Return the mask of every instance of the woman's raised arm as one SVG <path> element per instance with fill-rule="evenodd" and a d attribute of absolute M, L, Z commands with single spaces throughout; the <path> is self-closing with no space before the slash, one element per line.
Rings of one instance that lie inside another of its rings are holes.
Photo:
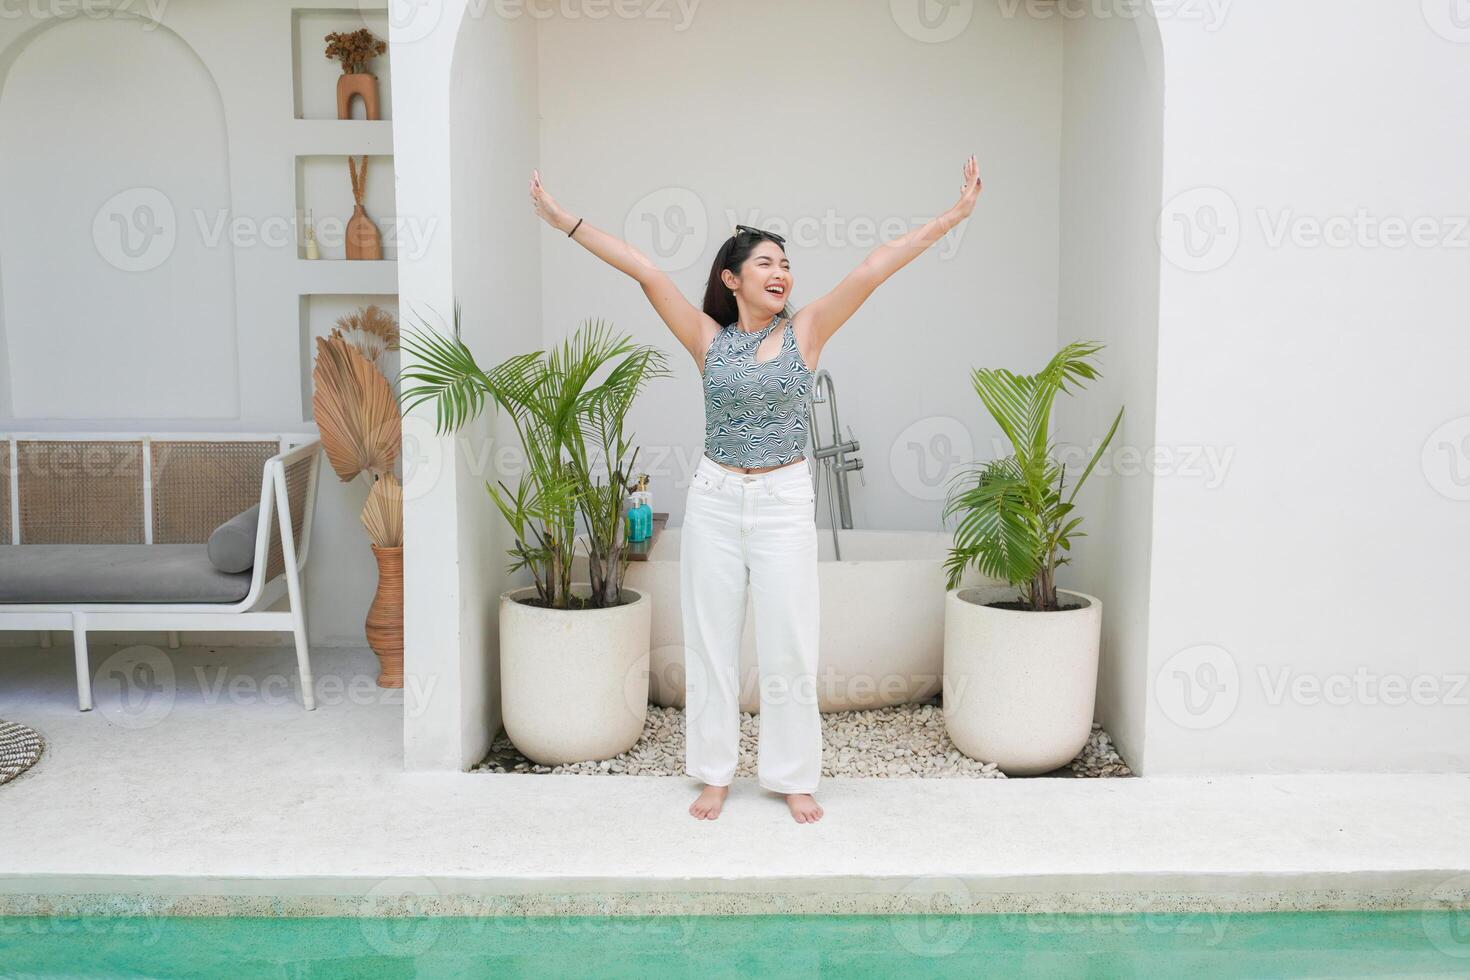
<path fill-rule="evenodd" d="M 879 246 L 852 272 L 828 293 L 806 305 L 793 318 L 793 328 L 807 364 L 814 364 L 827 340 L 848 320 L 879 285 L 937 241 L 952 228 L 971 214 L 982 187 L 975 156 L 971 155 L 966 161 L 960 199 L 949 210 L 909 233 Z"/>
<path fill-rule="evenodd" d="M 536 213 L 563 234 L 571 232 L 574 240 L 600 259 L 636 280 L 655 309 L 674 335 L 701 367 L 711 340 L 719 329 L 719 325 L 680 293 L 670 277 L 634 246 L 570 214 L 543 188 L 538 171 L 534 170 L 530 181 L 530 196 Z"/>

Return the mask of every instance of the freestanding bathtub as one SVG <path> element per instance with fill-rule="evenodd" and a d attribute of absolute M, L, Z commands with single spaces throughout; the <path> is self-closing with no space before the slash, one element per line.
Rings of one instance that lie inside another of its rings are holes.
<path fill-rule="evenodd" d="M 821 530 L 819 558 L 821 636 L 817 682 L 818 703 L 822 712 L 881 707 L 924 700 L 938 693 L 942 682 L 945 584 L 943 560 L 951 539 L 946 532 L 840 530 L 843 561 L 834 561 L 830 531 Z M 650 665 L 652 702 L 664 706 L 684 705 L 684 648 L 679 592 L 680 529 L 662 532 L 647 561 L 630 563 L 625 585 L 653 598 Z M 753 613 L 748 603 L 741 658 L 741 710 L 758 712 L 758 671 L 754 643 Z M 971 571 L 964 584 L 981 584 L 989 581 Z"/>

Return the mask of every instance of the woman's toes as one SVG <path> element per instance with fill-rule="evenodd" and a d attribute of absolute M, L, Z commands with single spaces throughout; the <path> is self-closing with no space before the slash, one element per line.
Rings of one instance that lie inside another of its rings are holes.
<path fill-rule="evenodd" d="M 799 823 L 815 823 L 823 816 L 823 810 L 809 794 L 791 794 L 786 796 L 786 801 L 794 820 Z"/>
<path fill-rule="evenodd" d="M 697 819 L 716 819 L 719 815 L 727 791 L 725 787 L 707 786 L 690 806 L 690 813 Z"/>

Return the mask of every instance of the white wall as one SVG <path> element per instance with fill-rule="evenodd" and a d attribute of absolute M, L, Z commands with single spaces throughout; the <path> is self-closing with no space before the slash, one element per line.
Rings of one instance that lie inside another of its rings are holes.
<path fill-rule="evenodd" d="M 12 416 L 12 399 L 10 387 L 8 364 L 0 366 L 0 420 L 9 420 Z M 0 351 L 8 352 L 9 348 L 3 313 L 4 304 L 3 281 L 3 274 L 0 274 Z M 3 262 L 3 255 L 0 255 L 0 262 Z"/>
<path fill-rule="evenodd" d="M 1134 460 L 1142 460 L 1154 444 L 1159 255 L 1153 232 L 1160 194 L 1162 139 L 1162 86 L 1158 29 L 1154 21 L 1089 16 L 1064 20 L 1065 47 L 1062 158 L 1058 346 L 1082 339 L 1106 344 L 1099 356 L 1102 378 L 1079 393 L 1059 399 L 1054 434 L 1063 447 L 1070 481 L 1076 481 L 1121 406 L 1126 410 L 1107 452 L 1076 499 L 1086 536 L 1075 540 L 1069 565 L 1059 573 L 1059 583 L 1099 597 L 1105 609 L 1097 713 L 1125 757 L 1136 768 L 1144 765 L 1153 476 Z"/>
<path fill-rule="evenodd" d="M 308 263 L 297 259 L 295 159 L 359 152 L 385 154 L 391 146 L 390 125 L 297 119 L 293 63 L 321 68 L 320 22 L 310 24 L 301 52 L 295 50 L 294 0 L 173 0 L 163 5 L 126 4 L 135 15 L 162 9 L 161 23 L 136 16 L 109 17 L 101 4 L 57 6 L 79 14 L 69 21 L 43 18 L 47 5 L 16 7 L 0 23 L 0 414 L 9 428 L 303 431 L 304 328 L 302 296 L 395 293 L 396 271 L 391 263 Z M 357 518 L 363 489 L 341 485 L 327 472 L 322 483 L 307 583 L 310 636 L 315 643 L 360 645 L 377 574 Z M 369 193 L 393 194 L 387 165 L 374 171 Z M 361 26 L 360 14 L 342 10 L 327 16 L 335 29 Z M 247 633 L 195 636 L 201 642 L 261 642 Z M 113 216 L 135 231 L 129 257 Z M 301 93 L 309 108 L 322 101 L 310 77 Z M 0 642 L 34 643 L 34 634 L 9 633 Z M 145 240 L 138 228 L 157 226 L 170 232 Z M 388 58 L 375 67 L 388 86 Z"/>
<path fill-rule="evenodd" d="M 0 162 L 0 254 L 12 411 L 21 418 L 234 418 L 239 412 L 233 247 L 227 239 L 214 246 L 192 232 L 189 216 L 229 210 L 230 180 L 226 133 L 218 89 L 190 45 L 168 30 L 145 31 L 134 19 L 91 20 L 78 18 L 37 35 L 18 55 L 5 78 L 0 105 L 0 131 L 9 135 Z M 119 195 L 117 207 L 99 206 Z"/>
<path fill-rule="evenodd" d="M 538 254 L 532 246 L 536 220 L 525 203 L 524 181 L 536 151 L 535 38 L 532 21 L 471 16 L 459 32 L 466 5 L 459 0 L 433 7 L 397 0 L 391 9 L 400 212 L 437 229 L 421 249 L 406 253 L 401 262 L 401 302 L 408 325 L 448 330 L 456 300 L 462 306 L 463 337 L 483 364 L 536 346 L 540 338 Z M 506 534 L 484 488 L 505 423 L 489 412 L 454 436 L 435 436 L 432 406 L 424 406 L 405 422 L 405 667 L 408 683 L 428 693 L 405 712 L 405 766 L 417 770 L 463 770 L 481 761 L 500 723 L 497 648 L 498 595 L 506 587 Z"/>
<path fill-rule="evenodd" d="M 843 420 L 862 444 L 866 484 L 851 480 L 857 527 L 938 529 L 945 481 L 957 463 L 989 454 L 996 430 L 969 387 L 968 370 L 977 364 L 1040 365 L 1056 340 L 1062 73 L 1062 22 L 1003 17 L 999 5 L 979 3 L 964 33 L 945 43 L 926 43 L 906 33 L 885 3 L 755 1 L 701 5 L 682 30 L 680 19 L 555 17 L 539 21 L 540 173 L 552 194 L 585 220 L 632 241 L 668 270 L 684 294 L 698 305 L 715 252 L 737 221 L 787 233 L 796 309 L 830 289 L 875 247 L 948 209 L 958 197 L 965 157 L 975 151 L 988 189 L 971 218 L 880 288 L 826 349 L 820 364 L 834 375 Z M 635 283 L 553 232 L 541 231 L 544 321 L 549 344 L 589 317 L 601 317 L 668 352 L 676 377 L 652 385 L 632 416 L 658 509 L 669 509 L 679 523 L 689 475 L 703 445 L 703 410 L 696 364 L 676 344 Z"/>
<path fill-rule="evenodd" d="M 1470 30 L 1455 24 L 1451 2 L 1346 4 L 1301 0 L 1287 4 L 1235 4 L 1216 30 L 1179 18 L 1161 20 L 1167 65 L 1163 222 L 1166 228 L 1160 302 L 1157 439 L 1164 446 L 1200 446 L 1235 455 L 1218 487 L 1182 478 L 1155 482 L 1147 772 L 1350 770 L 1467 770 L 1470 754 L 1464 597 L 1469 592 L 1470 402 L 1465 292 L 1470 252 L 1464 177 L 1470 158 Z M 1377 223 L 1422 221 L 1418 245 Z M 1347 233 L 1326 245 L 1313 229 Z M 1295 233 L 1272 241 L 1283 220 Z"/>
<path fill-rule="evenodd" d="M 534 245 L 542 225 L 529 207 L 525 181 L 538 158 L 538 89 L 535 28 L 531 21 L 487 18 L 467 20 L 456 44 L 451 87 L 452 181 L 456 221 L 454 227 L 454 281 L 462 312 L 462 337 L 483 367 L 539 347 L 541 340 L 541 257 Z M 462 579 L 467 585 L 466 604 L 475 691 L 484 697 L 484 744 L 465 762 L 477 763 L 501 722 L 498 652 L 499 593 L 522 582 L 506 574 L 506 551 L 514 539 L 484 488 L 486 480 L 513 480 L 495 450 L 518 444 L 512 423 L 491 410 L 474 426 L 462 432 L 466 466 L 473 476 L 460 485 Z"/>

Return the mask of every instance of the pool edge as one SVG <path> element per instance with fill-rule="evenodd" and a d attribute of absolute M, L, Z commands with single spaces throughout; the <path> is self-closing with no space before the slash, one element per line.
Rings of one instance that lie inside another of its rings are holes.
<path fill-rule="evenodd" d="M 0 916 L 249 916 L 318 917 L 638 915 L 780 915 L 1245 913 L 1294 911 L 1411 911 L 1465 906 L 1470 900 L 1470 870 L 1427 869 L 1289 874 L 1236 873 L 1171 875 L 1051 875 L 996 877 L 923 876 L 892 878 L 841 876 L 782 879 L 505 879 L 449 876 L 349 877 L 218 877 L 99 875 L 0 875 Z"/>

